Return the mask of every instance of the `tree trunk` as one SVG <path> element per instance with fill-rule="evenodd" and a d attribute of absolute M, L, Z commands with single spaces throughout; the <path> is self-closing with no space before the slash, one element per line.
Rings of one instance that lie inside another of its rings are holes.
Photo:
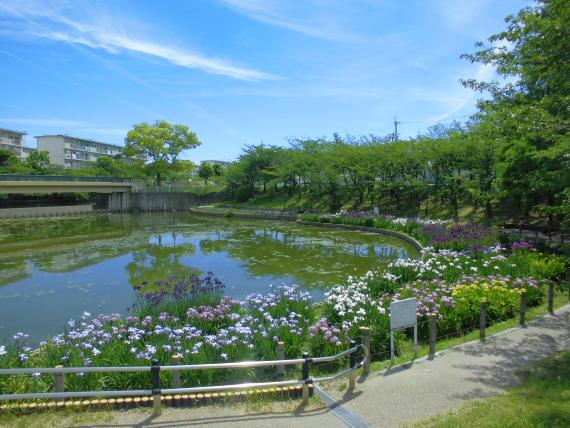
<path fill-rule="evenodd" d="M 488 223 L 490 224 L 493 217 L 493 215 L 491 203 L 490 201 L 486 201 L 485 206 L 485 213 Z"/>

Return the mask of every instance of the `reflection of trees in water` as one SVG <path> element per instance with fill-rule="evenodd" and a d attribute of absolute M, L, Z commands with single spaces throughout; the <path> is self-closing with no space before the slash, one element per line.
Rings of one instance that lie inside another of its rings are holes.
<path fill-rule="evenodd" d="M 36 219 L 17 222 L 12 227 L 8 234 L 3 234 L 3 239 L 14 242 L 3 242 L 0 252 L 8 255 L 10 260 L 23 262 L 30 258 L 38 269 L 49 272 L 68 272 L 82 268 L 128 252 L 134 247 L 144 244 L 139 238 L 132 236 L 133 225 L 128 216 L 120 215 L 92 215 L 83 217 Z M 17 234 L 22 234 L 16 241 Z M 34 222 L 33 228 L 29 223 Z"/>
<path fill-rule="evenodd" d="M 22 257 L 23 258 L 18 258 L 0 259 L 0 286 L 7 285 L 13 282 L 25 279 L 30 277 L 30 273 L 31 269 L 26 259 Z"/>
<path fill-rule="evenodd" d="M 112 239 L 97 239 L 84 241 L 79 247 L 77 243 L 73 244 L 56 246 L 49 252 L 42 250 L 34 251 L 31 259 L 38 269 L 48 272 L 70 272 L 81 268 L 99 263 L 111 258 L 123 255 L 128 253 L 145 247 L 147 243 L 147 236 L 133 235 Z"/>
<path fill-rule="evenodd" d="M 219 239 L 213 238 L 201 240 L 199 245 L 202 252 L 206 254 L 225 251 L 233 258 L 244 261 L 243 265 L 250 275 L 283 277 L 291 275 L 295 276 L 304 286 L 345 280 L 347 274 L 352 273 L 352 269 L 363 273 L 372 267 L 381 265 L 383 256 L 386 262 L 394 257 L 407 254 L 405 249 L 374 243 L 362 243 L 361 239 L 375 239 L 362 236 L 352 237 L 347 234 L 327 234 L 311 230 L 288 230 L 268 227 L 262 229 L 242 228 Z"/>
<path fill-rule="evenodd" d="M 199 269 L 186 265 L 180 259 L 185 256 L 190 257 L 194 255 L 196 251 L 195 246 L 190 243 L 185 243 L 177 246 L 148 245 L 144 250 L 137 251 L 133 253 L 133 261 L 126 266 L 125 269 L 129 277 L 129 283 L 133 286 L 142 286 L 145 291 L 151 291 L 154 283 L 159 280 L 165 280 L 172 276 L 180 276 L 196 274 L 201 276 L 202 272 Z M 144 287 L 143 282 L 149 283 Z M 162 238 L 157 238 L 160 243 Z"/>
<path fill-rule="evenodd" d="M 396 245 L 390 245 L 392 241 L 376 236 L 301 227 L 291 224 L 271 224 L 267 222 L 218 219 L 201 219 L 182 213 L 165 213 L 165 214 L 85 216 L 77 218 L 49 219 L 52 225 L 50 234 L 40 239 L 32 233 L 15 242 L 2 244 L 0 249 L 7 257 L 0 258 L 0 284 L 7 284 L 26 278 L 31 267 L 29 260 L 41 270 L 49 272 L 69 272 L 102 262 L 108 259 L 132 253 L 133 260 L 125 268 L 131 285 L 138 285 L 144 281 L 150 283 L 176 275 L 201 274 L 198 269 L 184 264 L 184 256 L 192 257 L 196 254 L 195 242 L 203 254 L 228 253 L 250 276 L 296 277 L 302 285 L 330 284 L 344 280 L 347 274 L 366 271 L 381 264 L 383 259 L 403 255 L 408 247 L 395 240 Z M 12 233 L 16 233 L 20 230 L 16 227 L 9 233 L 0 232 L 0 242 Z M 29 228 L 36 220 L 20 221 Z M 53 227 L 53 222 L 59 222 L 61 226 Z"/>
<path fill-rule="evenodd" d="M 129 218 L 123 215 L 89 215 L 85 216 L 58 218 L 38 218 L 31 220 L 19 220 L 11 219 L 9 222 L 1 221 L 2 232 L 0 235 L 0 243 L 4 244 L 28 241 L 56 239 L 66 237 L 71 237 L 86 236 L 98 233 L 109 232 L 117 232 L 121 230 L 133 228 L 130 224 Z M 33 227 L 31 227 L 31 222 L 33 222 Z"/>

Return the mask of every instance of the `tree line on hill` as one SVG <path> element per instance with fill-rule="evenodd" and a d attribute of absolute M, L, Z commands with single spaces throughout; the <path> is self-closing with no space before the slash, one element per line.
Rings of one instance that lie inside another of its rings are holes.
<path fill-rule="evenodd" d="M 382 205 L 394 213 L 411 212 L 430 215 L 430 204 L 446 205 L 453 216 L 457 217 L 462 207 L 481 209 L 489 222 L 500 218 L 521 221 L 534 218 L 553 227 L 570 225 L 570 3 L 563 0 L 540 1 L 506 18 L 507 29 L 490 37 L 486 43 L 478 42 L 475 53 L 462 55 L 465 60 L 494 67 L 502 81 L 482 82 L 472 79 L 461 81 L 463 85 L 486 95 L 478 103 L 478 111 L 466 125 L 436 126 L 423 135 L 404 141 L 372 136 L 325 139 L 298 139 L 291 141 L 289 147 L 259 145 L 245 147 L 240 157 L 227 171 L 228 189 L 240 200 L 268 192 L 286 192 L 310 203 L 324 197 L 333 211 L 349 203 L 356 209 L 362 206 Z"/>

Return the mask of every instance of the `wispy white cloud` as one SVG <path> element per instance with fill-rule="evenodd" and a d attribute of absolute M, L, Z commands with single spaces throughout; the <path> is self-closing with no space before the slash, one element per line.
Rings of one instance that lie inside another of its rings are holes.
<path fill-rule="evenodd" d="M 457 84 L 455 86 L 451 86 L 453 90 L 448 92 L 432 94 L 433 95 L 427 97 L 432 101 L 441 103 L 446 106 L 446 111 L 438 115 L 426 119 L 426 122 L 435 123 L 447 120 L 456 114 L 460 112 L 469 106 L 473 106 L 476 99 L 476 93 Z M 491 80 L 495 73 L 494 68 L 488 65 L 480 64 L 475 73 L 475 79 L 479 81 L 487 81 Z"/>
<path fill-rule="evenodd" d="M 127 52 L 164 60 L 176 65 L 191 69 L 197 69 L 208 73 L 226 76 L 239 80 L 254 81 L 275 78 L 270 74 L 250 68 L 236 65 L 231 62 L 217 58 L 208 56 L 156 40 L 146 40 L 132 35 L 124 26 L 120 17 L 113 17 L 98 11 L 88 14 L 88 21 L 68 16 L 64 7 L 47 7 L 43 4 L 30 1 L 21 2 L 0 2 L 0 15 L 14 19 L 19 19 L 23 25 L 13 28 L 11 32 L 15 37 L 24 35 L 84 46 L 94 49 L 101 49 L 114 54 Z"/>
<path fill-rule="evenodd" d="M 278 2 L 274 0 L 219 0 L 236 11 L 252 19 L 268 25 L 299 33 L 307 36 L 331 41 L 354 42 L 362 40 L 362 37 L 347 31 L 330 12 L 332 4 L 330 1 L 320 5 L 318 1 L 308 2 L 308 7 L 303 11 L 318 11 L 311 14 L 307 13 L 303 13 L 303 17 L 294 17 L 295 12 L 291 10 L 293 5 L 301 3 L 291 2 Z"/>

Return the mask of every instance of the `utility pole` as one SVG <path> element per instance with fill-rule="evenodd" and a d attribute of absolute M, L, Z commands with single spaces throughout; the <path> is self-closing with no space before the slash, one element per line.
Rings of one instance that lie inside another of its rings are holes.
<path fill-rule="evenodd" d="M 398 124 L 400 124 L 403 122 L 398 122 L 396 116 L 394 116 L 394 141 L 397 141 L 398 139 Z"/>

